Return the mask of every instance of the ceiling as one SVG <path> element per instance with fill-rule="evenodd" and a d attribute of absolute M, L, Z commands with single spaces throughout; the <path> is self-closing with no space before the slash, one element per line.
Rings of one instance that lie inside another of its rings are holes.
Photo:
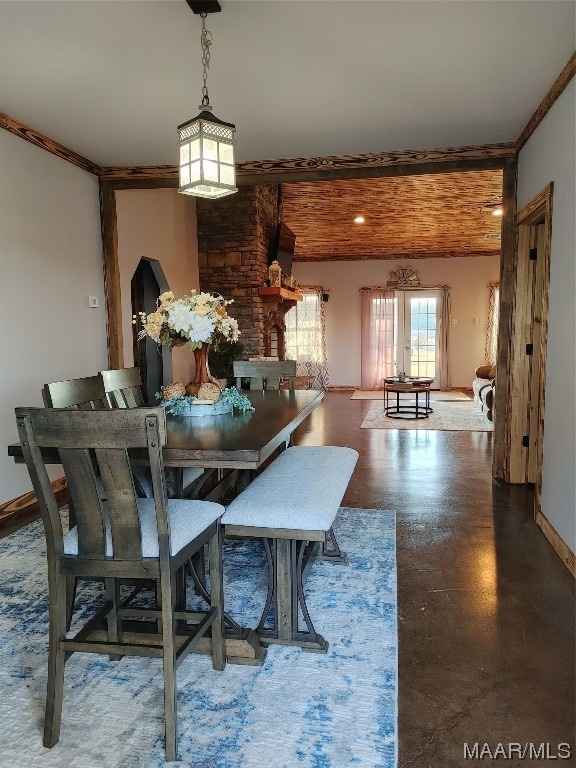
<path fill-rule="evenodd" d="M 209 15 L 206 23 L 213 36 L 207 85 L 216 116 L 237 125 L 237 158 L 239 162 L 438 148 L 515 141 L 575 49 L 575 0 L 220 0 L 223 12 Z M 176 126 L 198 113 L 202 83 L 200 17 L 192 13 L 185 0 L 32 0 L 15 2 L 0 0 L 0 110 L 101 166 L 151 166 L 176 164 Z M 297 235 L 297 259 L 360 258 L 467 254 L 499 250 L 499 243 L 482 238 L 500 227 L 483 206 L 500 198 L 500 173 L 477 175 L 475 184 L 469 174 L 284 185 L 284 216 Z M 361 200 L 366 224 L 353 230 L 347 223 Z"/>
<path fill-rule="evenodd" d="M 239 161 L 381 152 L 515 141 L 575 49 L 575 3 L 571 0 L 282 0 L 220 0 L 223 12 L 208 15 L 207 26 L 214 36 L 207 84 L 215 115 L 237 125 L 237 157 Z M 192 13 L 185 0 L 0 0 L 0 110 L 102 166 L 176 164 L 176 126 L 197 114 L 202 84 L 200 17 Z"/>
<path fill-rule="evenodd" d="M 482 256 L 499 254 L 501 219 L 493 214 L 502 200 L 502 171 L 474 171 L 469 172 L 371 179 L 282 184 L 282 219 L 297 236 L 295 254 L 295 261 L 305 261 Z M 364 223 L 353 223 L 356 216 L 364 216 Z"/>

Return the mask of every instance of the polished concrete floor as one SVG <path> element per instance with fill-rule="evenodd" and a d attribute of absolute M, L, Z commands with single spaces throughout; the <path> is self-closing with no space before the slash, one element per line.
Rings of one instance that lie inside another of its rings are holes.
<path fill-rule="evenodd" d="M 528 488 L 498 484 L 491 476 L 492 433 L 359 429 L 371 402 L 350 400 L 351 392 L 329 392 L 323 403 L 296 433 L 294 443 L 346 445 L 357 449 L 361 456 L 343 502 L 346 506 L 396 510 L 399 618 L 399 768 L 460 768 L 467 765 L 525 766 L 576 765 L 575 708 L 575 587 L 573 578 L 533 521 L 533 494 Z M 485 744 L 494 755 L 500 744 L 535 745 L 531 755 L 548 755 L 550 759 L 520 759 L 514 746 L 506 759 L 490 760 Z M 485 757 L 478 761 L 465 756 L 465 743 L 471 751 L 477 742 Z M 573 758 L 555 761 L 553 757 L 567 752 L 557 747 L 569 742 Z"/>

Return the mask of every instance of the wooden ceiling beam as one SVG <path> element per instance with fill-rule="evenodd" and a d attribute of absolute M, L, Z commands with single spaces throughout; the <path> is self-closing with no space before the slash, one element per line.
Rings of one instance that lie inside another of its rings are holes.
<path fill-rule="evenodd" d="M 508 158 L 515 156 L 515 143 L 502 143 L 497 144 L 377 153 L 353 155 L 240 162 L 236 164 L 238 184 L 277 183 L 293 181 L 312 181 L 428 174 L 468 170 L 502 169 Z"/>

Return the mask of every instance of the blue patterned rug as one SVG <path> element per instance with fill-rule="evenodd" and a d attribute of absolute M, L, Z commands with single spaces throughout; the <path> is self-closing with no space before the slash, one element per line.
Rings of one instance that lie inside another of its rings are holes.
<path fill-rule="evenodd" d="M 397 757 L 397 640 L 395 516 L 389 511 L 341 508 L 334 526 L 340 545 L 351 561 L 347 566 L 317 560 L 306 583 L 308 605 L 316 627 L 330 643 L 327 655 L 304 653 L 299 649 L 271 645 L 262 667 L 228 665 L 223 673 L 212 670 L 210 657 L 191 655 L 178 670 L 179 762 L 168 765 L 204 768 L 395 768 Z M 47 614 L 45 552 L 41 523 L 34 523 L 0 541 L 0 765 L 12 768 L 157 768 L 164 765 L 162 672 L 160 660 L 124 657 L 120 662 L 110 662 L 107 657 L 76 653 L 66 665 L 62 732 L 59 743 L 50 751 L 41 746 L 47 655 Z M 263 557 L 258 542 L 226 542 L 225 547 L 225 590 L 227 611 L 244 626 L 256 626 L 265 592 Z M 245 599 L 257 590 L 260 598 Z"/>

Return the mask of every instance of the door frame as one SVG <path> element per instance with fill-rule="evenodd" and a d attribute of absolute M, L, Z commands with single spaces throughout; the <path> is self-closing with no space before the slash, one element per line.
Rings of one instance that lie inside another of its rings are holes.
<path fill-rule="evenodd" d="M 510 366 L 508 374 L 508 407 L 504 416 L 508 441 L 507 458 L 504 467 L 504 481 L 514 484 L 523 484 L 529 481 L 529 471 L 534 473 L 535 497 L 535 518 L 538 523 L 541 516 L 541 498 L 546 372 L 546 363 L 552 218 L 553 182 L 551 182 L 517 213 L 515 222 L 516 250 L 514 284 L 514 305 L 511 319 L 510 336 Z M 533 328 L 535 323 L 539 326 L 536 338 L 537 349 L 533 360 L 538 369 L 532 372 L 536 377 L 538 385 L 532 389 L 532 403 L 530 382 L 531 368 L 525 345 L 532 343 L 534 336 Z M 539 226 L 536 270 L 531 269 L 530 250 L 535 244 L 534 237 Z M 533 294 L 535 286 L 539 297 L 537 301 L 539 306 L 534 307 Z M 529 451 L 533 452 L 531 462 L 533 469 L 529 470 L 528 459 Z M 532 433 L 528 430 L 532 423 Z"/>

